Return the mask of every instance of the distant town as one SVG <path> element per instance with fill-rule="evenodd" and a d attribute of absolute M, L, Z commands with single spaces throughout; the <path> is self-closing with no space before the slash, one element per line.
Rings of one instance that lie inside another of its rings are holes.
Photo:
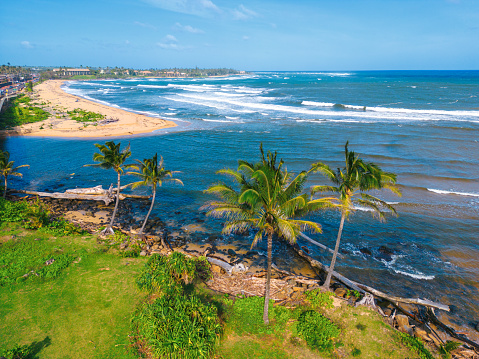
<path fill-rule="evenodd" d="M 8 64 L 0 66 L 0 98 L 14 96 L 19 92 L 37 82 L 49 79 L 70 79 L 74 80 L 91 79 L 113 79 L 151 77 L 176 78 L 186 77 L 193 78 L 245 74 L 245 71 L 239 71 L 232 69 L 223 68 L 209 69 L 201 69 L 197 68 L 191 69 L 176 68 L 170 69 L 136 69 L 120 67 L 86 67 L 80 66 L 79 68 L 67 67 L 40 67 L 12 66 Z"/>

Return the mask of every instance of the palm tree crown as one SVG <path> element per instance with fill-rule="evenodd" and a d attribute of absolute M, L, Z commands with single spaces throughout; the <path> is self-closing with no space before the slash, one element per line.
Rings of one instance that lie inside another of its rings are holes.
<path fill-rule="evenodd" d="M 6 198 L 7 188 L 7 180 L 8 176 L 12 176 L 21 177 L 23 176 L 23 174 L 19 172 L 17 172 L 19 168 L 25 167 L 29 167 L 29 165 L 22 165 L 15 167 L 14 166 L 14 161 L 10 161 L 10 154 L 8 151 L 4 151 L 0 150 L 0 172 L 1 174 L 4 178 L 4 185 L 3 198 Z"/>
<path fill-rule="evenodd" d="M 261 145 L 261 161 L 254 164 L 240 160 L 238 170 L 226 169 L 217 172 L 229 176 L 241 187 L 239 191 L 224 183 L 217 183 L 208 188 L 206 192 L 217 195 L 221 200 L 208 202 L 202 209 L 208 209 L 207 216 L 227 219 L 222 230 L 224 234 L 243 232 L 249 229 L 257 230 L 253 240 L 252 247 L 266 235 L 268 240 L 268 263 L 265 295 L 264 322 L 268 324 L 269 288 L 271 273 L 272 240 L 274 235 L 290 242 L 295 242 L 300 231 L 307 230 L 315 232 L 321 232 L 320 224 L 310 221 L 294 219 L 311 211 L 331 204 L 327 198 L 311 201 L 308 195 L 302 192 L 308 173 L 304 171 L 294 177 L 283 168 L 284 161 L 277 161 L 277 153 L 268 152 L 266 157 Z"/>
<path fill-rule="evenodd" d="M 154 204 L 155 200 L 157 186 L 161 186 L 164 181 L 171 181 L 183 185 L 182 181 L 176 178 L 172 178 L 174 174 L 179 172 L 167 170 L 163 167 L 163 156 L 158 164 L 157 153 L 150 159 L 145 159 L 142 161 L 136 160 L 137 163 L 125 166 L 125 167 L 134 169 L 137 172 L 127 172 L 127 174 L 138 176 L 141 180 L 130 184 L 131 188 L 136 188 L 140 186 L 151 186 L 153 194 L 151 205 L 149 211 L 139 232 L 140 236 L 142 234 Z"/>
<path fill-rule="evenodd" d="M 87 166 L 100 167 L 104 169 L 114 169 L 117 173 L 117 190 L 115 207 L 109 224 L 101 234 L 113 234 L 114 232 L 112 228 L 118 207 L 120 190 L 120 177 L 123 172 L 124 163 L 127 158 L 131 156 L 130 145 L 121 151 L 120 150 L 121 143 L 116 144 L 112 141 L 107 141 L 104 145 L 100 144 L 94 144 L 99 149 L 100 153 L 94 153 L 93 158 L 94 161 L 99 162 L 98 164 L 86 165 Z"/>
<path fill-rule="evenodd" d="M 348 141 L 345 146 L 345 168 L 339 168 L 335 171 L 325 164 L 321 162 L 313 163 L 312 170 L 316 172 L 320 172 L 330 179 L 334 186 L 325 185 L 313 186 L 311 190 L 313 195 L 319 192 L 323 192 L 336 193 L 340 202 L 341 216 L 341 221 L 333 257 L 324 286 L 329 288 L 331 278 L 339 248 L 339 244 L 345 219 L 356 210 L 357 206 L 365 207 L 372 210 L 373 215 L 377 215 L 380 220 L 384 220 L 386 211 L 390 211 L 392 214 L 397 215 L 396 210 L 388 203 L 380 199 L 365 192 L 372 190 L 378 190 L 386 188 L 398 195 L 402 195 L 396 185 L 396 174 L 382 171 L 378 165 L 364 161 L 352 151 L 348 151 Z"/>

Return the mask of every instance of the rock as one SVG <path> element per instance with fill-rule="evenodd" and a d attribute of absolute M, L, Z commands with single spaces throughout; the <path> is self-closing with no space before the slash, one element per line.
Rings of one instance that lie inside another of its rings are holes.
<path fill-rule="evenodd" d="M 371 256 L 372 254 L 372 253 L 369 249 L 365 248 L 361 248 L 360 251 L 362 253 L 366 255 Z"/>
<path fill-rule="evenodd" d="M 258 252 L 255 250 L 249 250 L 245 255 L 246 258 L 251 258 L 258 255 Z"/>
<path fill-rule="evenodd" d="M 247 267 L 242 263 L 236 263 L 231 270 L 231 273 L 239 273 L 247 271 L 248 267 Z"/>
<path fill-rule="evenodd" d="M 154 244 L 152 247 L 152 250 L 160 250 L 160 246 L 158 244 Z"/>
<path fill-rule="evenodd" d="M 345 297 L 347 293 L 347 290 L 345 288 L 339 287 L 341 288 L 337 288 L 334 292 L 337 297 Z"/>
<path fill-rule="evenodd" d="M 143 250 L 140 252 L 140 256 L 146 256 L 147 254 L 147 252 Z"/>
<path fill-rule="evenodd" d="M 383 254 L 386 255 L 390 256 L 394 254 L 394 252 L 390 249 L 384 246 L 380 246 L 382 247 L 379 247 L 378 251 Z"/>
<path fill-rule="evenodd" d="M 220 266 L 213 264 L 211 264 L 211 269 L 213 273 L 223 274 L 222 273 L 224 272 L 223 268 L 220 267 Z"/>
<path fill-rule="evenodd" d="M 401 329 L 401 327 L 408 326 L 409 326 L 409 321 L 407 316 L 401 314 L 397 314 L 399 315 L 396 315 L 396 320 L 398 328 L 399 329 Z"/>
<path fill-rule="evenodd" d="M 228 249 L 227 254 L 233 257 L 235 257 L 237 255 L 235 251 L 232 249 Z"/>
<path fill-rule="evenodd" d="M 85 216 L 93 217 L 94 216 L 92 212 L 90 211 L 86 211 L 85 214 Z"/>
<path fill-rule="evenodd" d="M 411 336 L 415 335 L 414 334 L 413 329 L 412 327 L 408 325 L 404 325 L 404 326 L 398 328 L 398 330 Z"/>
<path fill-rule="evenodd" d="M 478 331 L 479 333 L 479 322 L 478 322 L 475 327 L 476 331 Z"/>
<path fill-rule="evenodd" d="M 428 335 L 428 333 L 424 330 L 418 327 L 415 327 L 414 330 L 414 336 L 423 340 L 427 341 L 431 341 L 431 340 Z"/>

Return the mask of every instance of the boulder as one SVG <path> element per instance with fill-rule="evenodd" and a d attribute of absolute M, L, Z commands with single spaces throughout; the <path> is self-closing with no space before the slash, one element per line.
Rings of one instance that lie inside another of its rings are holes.
<path fill-rule="evenodd" d="M 237 255 L 235 251 L 232 249 L 228 249 L 227 254 L 233 257 L 235 257 Z"/>
<path fill-rule="evenodd" d="M 372 253 L 369 249 L 365 248 L 361 248 L 360 251 L 363 254 L 370 256 L 372 255 Z"/>
<path fill-rule="evenodd" d="M 419 338 L 426 341 L 431 341 L 431 339 L 429 337 L 428 333 L 424 330 L 418 327 L 415 327 L 414 330 L 414 336 L 417 338 Z"/>
<path fill-rule="evenodd" d="M 398 328 L 400 329 L 400 328 L 405 326 L 409 326 L 409 320 L 407 316 L 405 315 L 399 314 L 397 315 L 396 316 L 396 320 Z"/>
<path fill-rule="evenodd" d="M 334 292 L 337 297 L 345 297 L 347 293 L 347 290 L 344 288 L 341 287 L 337 288 Z"/>
<path fill-rule="evenodd" d="M 415 335 L 414 334 L 412 326 L 408 325 L 404 325 L 404 326 L 398 328 L 398 330 L 411 336 Z"/>

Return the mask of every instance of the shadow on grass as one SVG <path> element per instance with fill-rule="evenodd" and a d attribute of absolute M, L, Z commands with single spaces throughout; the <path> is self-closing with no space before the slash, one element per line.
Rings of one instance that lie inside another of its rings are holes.
<path fill-rule="evenodd" d="M 47 336 L 41 341 L 34 341 L 29 345 L 17 346 L 12 349 L 4 351 L 0 351 L 0 359 L 38 359 L 39 357 L 37 356 L 43 349 L 51 344 L 51 340 L 49 336 Z"/>

